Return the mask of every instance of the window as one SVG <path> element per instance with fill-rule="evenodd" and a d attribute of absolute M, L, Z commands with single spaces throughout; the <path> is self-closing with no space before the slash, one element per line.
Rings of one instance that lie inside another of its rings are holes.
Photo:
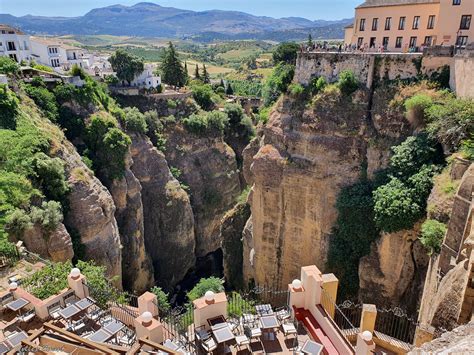
<path fill-rule="evenodd" d="M 391 17 L 387 17 L 385 23 L 385 30 L 390 30 L 391 28 Z"/>
<path fill-rule="evenodd" d="M 371 48 L 375 48 L 376 44 L 376 37 L 371 37 L 370 40 L 369 47 Z"/>
<path fill-rule="evenodd" d="M 432 29 L 434 28 L 435 20 L 435 15 L 430 15 L 428 19 L 428 22 L 427 29 Z"/>
<path fill-rule="evenodd" d="M 58 67 L 60 66 L 59 61 L 60 60 L 56 58 L 52 58 L 54 59 L 51 59 L 51 66 L 54 67 Z"/>
<path fill-rule="evenodd" d="M 7 43 L 7 50 L 10 51 L 15 51 L 16 49 L 15 42 L 10 41 L 8 42 Z"/>
<path fill-rule="evenodd" d="M 431 46 L 432 44 L 432 36 L 426 36 L 424 40 L 424 45 L 427 46 Z"/>
<path fill-rule="evenodd" d="M 389 37 L 383 37 L 383 43 L 382 41 L 383 47 L 386 50 L 388 47 L 389 41 Z"/>
<path fill-rule="evenodd" d="M 468 41 L 468 36 L 458 36 L 456 41 L 456 45 L 459 46 L 466 46 Z"/>
<path fill-rule="evenodd" d="M 471 20 L 472 16 L 470 15 L 463 15 L 461 18 L 460 29 L 463 30 L 469 30 L 470 28 Z"/>
<path fill-rule="evenodd" d="M 362 47 L 364 38 L 363 37 L 359 37 L 358 40 L 357 44 L 358 48 L 361 48 Z"/>
<path fill-rule="evenodd" d="M 359 31 L 364 31 L 365 29 L 365 20 L 366 22 L 365 18 L 361 19 L 360 18 L 360 22 Z"/>
<path fill-rule="evenodd" d="M 15 61 L 18 62 L 18 60 L 16 54 L 10 54 L 9 57 Z"/>
<path fill-rule="evenodd" d="M 50 54 L 54 54 L 58 53 L 58 49 L 55 47 L 48 47 L 48 51 Z"/>
<path fill-rule="evenodd" d="M 417 37 L 410 37 L 409 47 L 412 48 L 416 47 Z"/>
<path fill-rule="evenodd" d="M 372 24 L 372 31 L 376 31 L 378 27 L 378 18 L 374 18 Z"/>
<path fill-rule="evenodd" d="M 395 48 L 400 48 L 402 47 L 403 37 L 397 37 L 396 40 Z"/>
<path fill-rule="evenodd" d="M 405 28 L 406 17 L 400 17 L 399 24 L 399 28 L 397 29 L 401 30 L 404 30 Z"/>
<path fill-rule="evenodd" d="M 419 27 L 420 16 L 414 16 L 413 23 L 413 27 L 411 28 L 415 29 L 418 29 Z"/>
<path fill-rule="evenodd" d="M 453 0 L 453 5 L 460 5 L 461 4 L 461 0 Z"/>
<path fill-rule="evenodd" d="M 28 43 L 27 41 L 24 41 L 24 48 L 25 50 L 29 50 Z"/>

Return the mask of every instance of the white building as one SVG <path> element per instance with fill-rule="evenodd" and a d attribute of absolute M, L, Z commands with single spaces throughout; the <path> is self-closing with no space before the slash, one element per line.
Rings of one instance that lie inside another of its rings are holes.
<path fill-rule="evenodd" d="M 155 88 L 161 85 L 161 77 L 154 74 L 154 72 L 156 69 L 156 65 L 150 63 L 146 63 L 143 72 L 137 76 L 135 78 L 131 83 L 131 87 L 147 88 L 145 89 Z M 127 83 L 122 82 L 122 85 L 125 85 Z"/>
<path fill-rule="evenodd" d="M 88 69 L 89 63 L 85 56 L 84 52 L 81 48 L 75 47 L 52 38 L 40 37 L 30 37 L 31 45 L 32 59 L 36 61 L 37 63 L 53 67 L 57 71 L 69 71 L 74 64 L 84 69 Z"/>
<path fill-rule="evenodd" d="M 18 62 L 24 60 L 29 61 L 31 57 L 31 50 L 30 39 L 28 35 L 19 30 L 7 25 L 0 24 L 0 56 L 8 56 Z"/>

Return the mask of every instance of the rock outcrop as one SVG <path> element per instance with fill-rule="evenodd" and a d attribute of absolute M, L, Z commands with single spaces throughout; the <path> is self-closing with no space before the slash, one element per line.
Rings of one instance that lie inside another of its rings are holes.
<path fill-rule="evenodd" d="M 193 213 L 188 195 L 181 187 L 179 182 L 172 175 L 164 155 L 154 147 L 146 136 L 131 134 L 132 141 L 131 152 L 133 162 L 130 168 L 142 187 L 141 195 L 143 206 L 144 236 L 146 249 L 153 264 L 156 283 L 168 290 L 182 279 L 195 262 L 195 242 Z"/>
<path fill-rule="evenodd" d="M 474 275 L 474 224 L 472 223 L 474 214 L 474 203 L 472 196 L 474 189 L 474 164 L 471 164 L 463 175 L 454 198 L 447 232 L 444 239 L 440 254 L 432 257 L 430 263 L 425 282 L 419 317 L 419 322 L 440 329 L 453 329 L 458 325 L 470 320 L 473 312 L 474 294 L 474 289 L 470 281 Z M 456 173 L 453 177 L 460 176 Z"/>
<path fill-rule="evenodd" d="M 141 189 L 140 183 L 130 169 L 133 162 L 129 154 L 123 179 L 115 180 L 110 188 L 110 191 L 114 199 L 116 210 L 115 215 L 120 233 L 121 243 L 124 247 L 122 250 L 122 271 L 123 287 L 128 290 L 132 290 L 141 293 L 151 288 L 154 284 L 154 272 L 150 257 L 145 249 L 145 245 L 143 209 Z"/>
<path fill-rule="evenodd" d="M 239 203 L 231 210 L 226 213 L 222 220 L 220 231 L 222 241 L 222 245 L 224 265 L 224 275 L 227 283 L 234 289 L 240 289 L 244 286 L 243 281 L 243 249 L 242 234 L 246 223 L 250 216 L 250 206 L 246 203 Z"/>
<path fill-rule="evenodd" d="M 423 282 L 429 261 L 426 249 L 421 244 L 418 238 L 422 222 L 418 222 L 412 229 L 400 231 L 395 233 L 385 233 L 372 245 L 370 254 L 361 259 L 359 265 L 359 299 L 365 303 L 372 303 L 378 306 L 398 306 L 403 304 L 410 313 L 415 312 L 421 295 Z"/>
<path fill-rule="evenodd" d="M 71 238 L 64 225 L 61 223 L 52 231 L 45 231 L 40 225 L 36 224 L 31 228 L 25 230 L 21 237 L 21 239 L 28 251 L 35 253 L 46 259 L 50 259 L 55 262 L 64 262 L 72 259 L 74 255 Z"/>
<path fill-rule="evenodd" d="M 240 185 L 238 169 L 234 151 L 226 144 L 221 136 L 215 136 L 208 134 L 201 136 L 190 133 L 180 125 L 175 125 L 172 129 L 168 129 L 166 133 L 167 142 L 166 147 L 166 158 L 170 167 L 178 169 L 181 173 L 180 180 L 188 186 L 194 215 L 196 239 L 196 257 L 202 257 L 216 250 L 221 247 L 220 230 L 221 220 L 225 213 L 233 207 L 236 199 L 240 192 Z"/>
<path fill-rule="evenodd" d="M 298 101 L 286 96 L 277 103 L 266 126 L 262 130 L 259 142 L 254 142 L 244 153 L 244 171 L 247 181 L 253 182 L 253 192 L 249 200 L 251 205 L 253 233 L 252 241 L 246 241 L 252 247 L 247 251 L 244 243 L 244 267 L 247 259 L 252 261 L 243 278 L 274 287 L 283 287 L 299 274 L 300 266 L 315 264 L 324 271 L 332 228 L 337 217 L 335 202 L 341 188 L 355 182 L 364 174 L 369 175 L 388 164 L 390 146 L 397 143 L 410 133 L 411 128 L 400 109 L 389 109 L 388 101 L 394 97 L 387 94 L 388 88 L 380 87 L 375 90 L 371 99 L 368 90 L 359 90 L 349 97 L 342 97 L 330 92 L 314 97 L 312 103 Z M 252 153 L 258 147 L 258 154 Z"/>

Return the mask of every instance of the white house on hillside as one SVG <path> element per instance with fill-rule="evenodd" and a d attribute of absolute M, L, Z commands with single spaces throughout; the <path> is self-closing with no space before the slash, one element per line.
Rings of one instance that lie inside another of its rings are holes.
<path fill-rule="evenodd" d="M 84 51 L 80 48 L 69 45 L 52 38 L 30 37 L 32 57 L 37 63 L 53 67 L 57 71 L 68 71 L 73 65 L 77 65 L 82 68 L 87 69 L 90 63 L 84 57 Z"/>
<path fill-rule="evenodd" d="M 156 65 L 150 63 L 146 63 L 144 67 L 144 71 L 140 74 L 131 82 L 131 87 L 147 88 L 145 89 L 155 88 L 161 85 L 161 77 L 154 74 L 154 72 L 156 69 Z M 127 85 L 127 82 L 122 82 L 122 85 Z"/>
<path fill-rule="evenodd" d="M 25 60 L 30 60 L 31 54 L 31 50 L 30 39 L 28 35 L 19 30 L 7 25 L 0 24 L 0 56 L 8 56 L 18 62 Z"/>

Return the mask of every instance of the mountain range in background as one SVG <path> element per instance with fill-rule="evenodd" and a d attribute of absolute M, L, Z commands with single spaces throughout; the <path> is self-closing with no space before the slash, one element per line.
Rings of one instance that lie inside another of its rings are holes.
<path fill-rule="evenodd" d="M 338 39 L 343 38 L 343 27 L 352 22 L 352 18 L 333 21 L 317 20 L 313 21 L 298 17 L 290 17 L 277 19 L 263 16 L 255 16 L 244 12 L 215 10 L 197 12 L 169 7 L 164 7 L 154 3 L 142 2 L 131 6 L 115 5 L 94 9 L 82 16 L 74 17 L 49 17 L 28 15 L 19 17 L 7 14 L 0 14 L 0 22 L 14 26 L 32 34 L 64 35 L 68 34 L 81 35 L 106 35 L 193 39 L 201 41 L 244 39 L 275 40 L 276 41 L 305 39 L 310 32 L 315 39 Z"/>

